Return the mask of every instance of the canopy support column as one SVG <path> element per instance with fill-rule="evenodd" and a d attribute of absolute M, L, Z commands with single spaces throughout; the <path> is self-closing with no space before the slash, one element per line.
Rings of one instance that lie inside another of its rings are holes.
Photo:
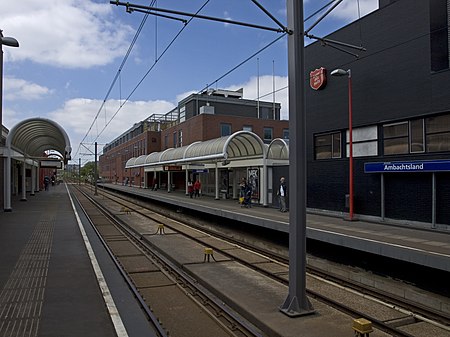
<path fill-rule="evenodd" d="M 267 175 L 268 171 L 267 166 L 267 160 L 265 152 L 263 155 L 263 170 L 261 182 L 262 184 L 262 199 L 263 207 L 267 207 L 268 205 L 267 198 L 268 200 L 268 189 L 267 187 L 268 183 L 268 179 Z"/>
<path fill-rule="evenodd" d="M 167 192 L 169 193 L 171 190 L 171 172 L 169 171 L 167 171 Z"/>
<path fill-rule="evenodd" d="M 237 179 L 237 171 L 235 168 L 233 171 L 233 176 L 232 174 L 233 179 L 232 184 L 232 195 L 233 199 L 237 199 L 238 197 L 238 192 L 237 194 L 238 188 L 238 183 L 239 183 Z"/>
<path fill-rule="evenodd" d="M 4 211 L 6 212 L 10 212 L 12 211 L 11 204 L 11 150 L 10 145 L 7 149 L 7 155 L 5 165 L 6 166 L 4 172 L 5 179 L 4 194 Z"/>
<path fill-rule="evenodd" d="M 185 194 L 187 195 L 189 194 L 188 189 L 189 173 L 188 167 L 186 165 L 185 174 Z"/>
<path fill-rule="evenodd" d="M 31 171 L 31 192 L 30 196 L 34 196 L 35 194 L 35 187 L 36 173 L 36 169 L 34 165 L 34 161 L 32 162 Z"/>
<path fill-rule="evenodd" d="M 20 200 L 23 201 L 27 201 L 26 194 L 26 158 L 24 155 L 23 159 L 22 168 L 22 196 Z"/>
<path fill-rule="evenodd" d="M 148 188 L 148 180 L 147 178 L 148 174 L 149 173 L 145 172 L 145 168 L 143 171 L 144 177 L 144 187 L 145 189 Z"/>
<path fill-rule="evenodd" d="M 219 171 L 217 161 L 215 164 L 215 200 L 219 200 Z"/>

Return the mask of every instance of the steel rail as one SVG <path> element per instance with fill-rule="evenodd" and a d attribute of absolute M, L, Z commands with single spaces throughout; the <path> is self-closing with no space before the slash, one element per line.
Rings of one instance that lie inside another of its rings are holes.
<path fill-rule="evenodd" d="M 355 289 L 362 294 L 369 294 L 375 298 L 381 297 L 389 302 L 395 303 L 392 308 L 417 319 L 447 330 L 448 318 L 428 308 L 422 307 L 416 304 L 383 292 L 356 285 L 355 283 L 344 280 L 333 275 L 325 274 L 326 279 L 334 278 L 334 283 L 342 284 L 346 284 L 345 288 Z M 412 335 L 392 327 L 388 324 L 355 310 L 341 304 L 311 290 L 306 290 L 311 296 L 331 305 L 332 306 L 355 317 L 363 317 L 373 322 L 376 327 L 381 330 L 394 335 L 394 336 L 413 337 Z M 221 239 L 253 251 L 257 250 L 259 254 L 266 255 L 270 255 L 269 259 L 287 264 L 287 259 L 280 256 L 254 246 L 235 239 L 232 239 L 224 235 L 208 229 L 190 224 L 187 225 L 215 237 L 220 237 Z M 262 273 L 268 275 L 285 284 L 287 284 L 286 280 L 258 268 L 254 265 L 238 258 L 216 247 L 215 250 L 256 270 L 256 269 Z M 319 273 L 314 268 L 308 267 L 309 273 L 312 275 Z M 138 210 L 134 211 L 148 218 L 156 220 L 147 214 L 143 213 Z M 432 319 L 427 318 L 428 313 L 432 313 L 435 317 Z M 109 192 L 117 198 L 125 199 L 114 193 Z M 202 241 L 194 237 L 189 238 L 201 243 Z M 414 308 L 406 311 L 401 309 L 403 307 L 410 308 Z M 384 301 L 384 306 L 390 304 Z M 142 209 L 146 206 L 139 205 Z M 183 233 L 183 235 L 190 236 L 187 234 Z M 415 313 L 419 310 L 420 314 Z"/>
<path fill-rule="evenodd" d="M 198 283 L 198 282 L 168 259 L 160 252 L 154 252 L 159 249 L 152 244 L 152 243 L 141 235 L 138 231 L 128 224 L 122 221 L 113 214 L 94 199 L 90 197 L 85 193 L 80 191 L 93 204 L 111 221 L 119 225 L 122 231 L 126 231 L 125 235 L 133 237 L 135 242 L 147 250 L 150 255 L 158 260 L 161 265 L 163 265 L 164 271 L 168 272 L 174 276 L 178 283 L 182 280 L 184 284 L 190 287 L 196 295 L 201 297 L 214 307 L 224 313 L 228 319 L 230 325 L 236 329 L 239 324 L 242 328 L 239 330 L 247 336 L 263 337 L 258 328 L 243 318 L 208 290 Z M 114 254 L 107 246 L 107 244 L 102 238 L 102 241 L 110 254 Z M 142 299 L 146 311 L 150 310 L 144 300 Z M 209 312 L 204 303 L 199 303 L 199 305 L 203 305 L 205 310 Z M 129 278 L 121 267 L 121 269 L 129 281 Z M 145 214 L 138 211 L 134 210 L 136 213 Z M 133 286 L 135 291 L 139 291 L 138 290 Z M 114 259 L 116 261 L 115 257 L 111 255 Z M 149 247 L 154 248 L 149 250 Z M 96 231 L 100 236 L 102 235 Z"/>
<path fill-rule="evenodd" d="M 85 208 L 80 201 L 78 197 L 75 193 L 72 193 L 72 196 L 88 220 L 90 224 L 93 229 L 115 265 L 127 284 L 129 288 L 138 301 L 139 304 L 149 319 L 156 330 L 160 337 L 167 337 L 169 336 L 166 331 L 162 328 L 160 323 L 158 319 L 155 315 L 149 308 L 145 301 L 142 297 L 132 281 L 124 270 L 122 266 L 112 252 L 92 221 Z M 94 200 L 85 193 L 78 189 L 82 196 L 86 198 L 90 202 L 94 204 L 95 200 Z"/>

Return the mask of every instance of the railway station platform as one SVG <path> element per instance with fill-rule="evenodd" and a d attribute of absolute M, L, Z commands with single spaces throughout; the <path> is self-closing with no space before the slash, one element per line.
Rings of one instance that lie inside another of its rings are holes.
<path fill-rule="evenodd" d="M 12 200 L 12 212 L 0 212 L 0 244 L 3 249 L 0 257 L 0 335 L 24 335 L 41 336 L 152 336 L 152 329 L 127 286 L 78 206 L 73 207 L 65 185 L 61 184 L 39 193 L 22 203 L 18 198 Z M 218 214 L 225 218 L 248 219 L 251 224 L 288 232 L 288 214 L 279 212 L 275 209 L 259 207 L 241 208 L 235 200 L 217 200 L 207 197 L 192 199 L 182 193 L 168 193 L 164 191 L 153 191 L 118 185 L 112 185 L 107 187 L 185 207 L 192 207 L 209 214 Z M 287 293 L 285 289 L 273 289 L 259 282 L 259 289 L 270 292 L 258 294 L 258 299 L 264 301 L 264 308 L 273 308 L 262 317 L 268 325 L 273 324 L 284 328 L 287 336 L 297 336 L 300 330 L 305 337 L 325 336 L 332 331 L 333 336 L 342 337 L 352 334 L 350 318 L 318 303 L 313 304 L 318 314 L 299 319 L 289 318 L 277 310 Z M 329 233 L 329 240 L 339 240 L 333 237 L 341 235 L 341 243 L 346 239 L 376 241 L 365 237 L 370 230 L 376 232 L 379 225 L 361 222 L 349 223 L 333 217 L 308 215 L 308 236 Z M 239 291 L 246 294 L 254 292 L 256 288 L 250 281 L 249 275 L 235 275 L 247 281 L 243 282 L 220 277 L 218 269 L 211 269 L 208 274 L 234 294 L 236 301 L 245 301 L 245 296 L 240 296 Z M 426 233 L 436 235 L 427 239 L 448 244 L 448 234 L 418 231 L 416 238 L 426 238 Z M 396 229 L 388 227 L 379 242 L 393 236 Z M 359 223 L 363 227 L 358 231 L 339 229 L 345 225 L 355 226 Z M 442 249 L 441 257 L 449 256 L 444 245 L 430 245 Z M 261 307 L 260 303 L 242 303 L 243 307 Z M 97 261 L 102 276 L 99 277 L 97 269 L 92 261 L 92 254 Z M 373 332 L 373 337 L 386 336 L 379 332 Z M 111 310 L 113 301 L 117 308 Z M 417 244 L 417 239 L 408 241 Z M 448 258 L 441 263 L 448 263 Z M 88 245 L 93 249 L 91 254 Z"/>
<path fill-rule="evenodd" d="M 79 207 L 72 201 L 65 184 L 50 187 L 49 191 L 41 191 L 24 201 L 12 198 L 12 212 L 0 212 L 0 245 L 2 249 L 0 256 L 0 336 L 27 336 L 50 337 L 72 336 L 95 337 L 101 336 L 136 337 L 156 335 L 131 292 Z M 220 271 L 215 264 L 202 264 L 197 269 L 207 268 L 205 275 L 216 279 L 216 283 L 225 282 L 229 292 L 242 307 L 252 311 L 256 318 L 275 330 L 283 329 L 282 336 L 291 337 L 301 335 L 307 337 L 322 337 L 333 331 L 334 337 L 345 337 L 352 333 L 350 317 L 316 301 L 314 305 L 317 314 L 292 319 L 278 311 L 288 291 L 271 281 L 267 285 L 262 278 L 235 270 L 232 276 L 226 268 L 226 277 L 220 277 Z M 255 293 L 253 302 L 241 294 Z M 382 337 L 387 335 L 377 330 L 373 337 Z"/>
<path fill-rule="evenodd" d="M 356 221 L 347 221 L 342 217 L 319 214 L 307 213 L 307 238 L 353 249 L 428 267 L 434 269 L 450 272 L 450 231 L 429 230 L 412 226 L 389 223 L 372 222 L 360 220 Z M 184 191 L 175 191 L 169 193 L 165 190 L 153 190 L 114 184 L 101 184 L 100 188 L 106 188 L 141 197 L 155 200 L 180 207 L 188 208 L 227 219 L 241 221 L 253 226 L 257 226 L 287 233 L 289 232 L 289 212 L 283 213 L 273 208 L 256 205 L 251 208 L 241 208 L 237 201 L 232 199 L 217 199 L 207 196 L 203 196 L 199 198 L 191 198 L 185 195 Z"/>
<path fill-rule="evenodd" d="M 77 208 L 78 220 L 75 214 L 65 184 L 50 187 L 49 191 L 41 191 L 34 196 L 29 196 L 26 202 L 13 198 L 12 202 L 13 212 L 0 212 L 0 336 L 81 336 L 85 337 L 112 336 L 152 336 L 149 324 L 125 282 L 116 269 L 90 225 L 81 225 L 86 234 L 84 238 L 79 225 L 87 222 L 81 210 Z M 90 246 L 96 257 L 97 264 L 101 266 L 100 287 L 99 282 L 98 268 L 94 269 L 92 261 L 92 254 L 86 249 L 85 238 L 90 242 Z M 128 331 L 128 335 L 122 333 L 124 328 Z M 101 280 L 107 279 L 107 284 Z"/>

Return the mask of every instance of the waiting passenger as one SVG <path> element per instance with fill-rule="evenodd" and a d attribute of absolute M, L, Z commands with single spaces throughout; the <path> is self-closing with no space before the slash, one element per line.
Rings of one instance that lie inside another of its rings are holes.
<path fill-rule="evenodd" d="M 251 208 L 251 200 L 252 190 L 251 186 L 247 183 L 245 183 L 244 190 L 244 198 L 241 207 Z"/>
<path fill-rule="evenodd" d="M 45 191 L 48 191 L 49 187 L 50 179 L 48 176 L 45 176 L 44 179 L 44 183 Z"/>
<path fill-rule="evenodd" d="M 194 197 L 200 197 L 201 189 L 201 183 L 199 179 L 197 179 L 194 184 L 193 186 L 194 190 Z"/>
<path fill-rule="evenodd" d="M 194 187 L 191 181 L 189 180 L 187 185 L 188 187 L 188 193 L 191 199 L 192 198 L 193 198 L 194 191 Z"/>

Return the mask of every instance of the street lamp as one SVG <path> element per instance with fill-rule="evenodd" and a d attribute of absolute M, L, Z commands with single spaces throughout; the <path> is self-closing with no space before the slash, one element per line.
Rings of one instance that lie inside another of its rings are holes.
<path fill-rule="evenodd" d="M 5 37 L 3 36 L 3 32 L 4 31 L 0 30 L 0 41 L 1 39 L 0 48 L 0 124 L 2 121 L 2 101 L 3 95 L 2 97 L 3 89 L 2 85 L 3 83 L 3 45 L 13 47 L 19 47 L 19 43 L 18 42 L 15 38 L 9 37 Z"/>
<path fill-rule="evenodd" d="M 2 116 L 3 84 L 3 45 L 13 47 L 19 47 L 19 43 L 15 38 L 9 37 L 4 37 L 2 29 L 0 32 L 0 125 L 2 125 Z M 9 146 L 6 161 L 6 170 L 5 192 L 5 197 L 4 212 L 12 212 L 11 205 L 11 149 Z M 0 165 L 3 165 L 3 160 L 4 159 L 0 160 Z"/>
<path fill-rule="evenodd" d="M 349 69 L 346 71 L 342 69 L 336 69 L 331 72 L 332 76 L 348 76 L 348 97 L 349 129 L 349 220 L 352 221 L 354 213 L 354 206 L 353 202 L 354 196 L 353 185 L 353 148 L 352 125 L 352 85 L 351 70 Z"/>

